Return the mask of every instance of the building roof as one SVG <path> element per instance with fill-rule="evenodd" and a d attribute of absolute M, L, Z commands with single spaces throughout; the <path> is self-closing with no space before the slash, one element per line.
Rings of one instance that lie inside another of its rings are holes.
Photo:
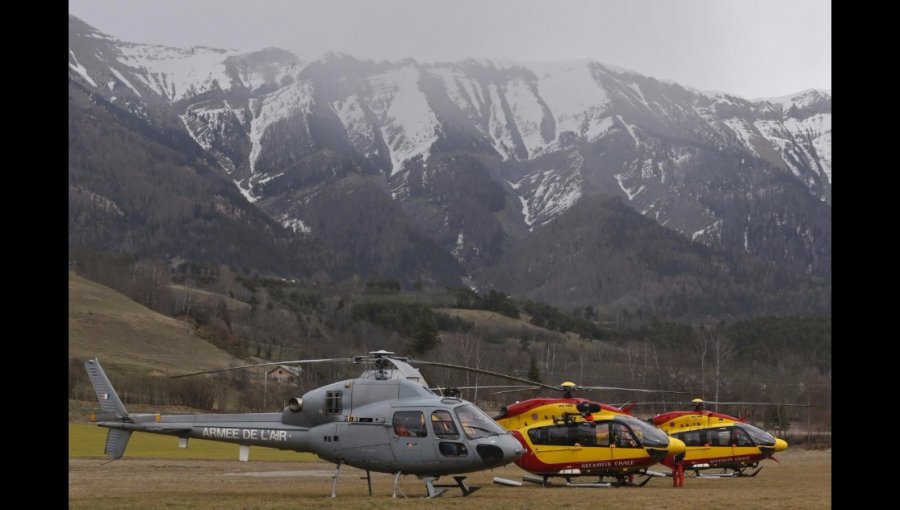
<path fill-rule="evenodd" d="M 267 373 L 270 374 L 278 369 L 282 369 L 296 376 L 300 376 L 301 368 L 299 367 L 293 367 L 285 365 L 278 365 Z"/>

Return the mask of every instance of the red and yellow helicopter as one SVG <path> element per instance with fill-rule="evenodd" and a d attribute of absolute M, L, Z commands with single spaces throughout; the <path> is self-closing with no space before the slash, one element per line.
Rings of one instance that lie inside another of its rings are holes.
<path fill-rule="evenodd" d="M 772 455 L 787 449 L 788 445 L 785 440 L 777 438 L 737 417 L 704 409 L 706 404 L 775 405 L 800 406 L 796 404 L 779 404 L 748 402 L 708 402 L 696 397 L 691 403 L 694 409 L 661 413 L 647 420 L 672 437 L 680 440 L 687 446 L 683 455 L 666 456 L 662 463 L 673 470 L 671 476 L 675 477 L 676 486 L 683 482 L 683 470 L 691 470 L 699 477 L 729 478 L 734 477 L 753 477 L 763 468 L 758 466 L 760 461 L 770 458 L 777 461 Z M 721 469 L 719 473 L 700 473 L 709 469 Z"/>
<path fill-rule="evenodd" d="M 506 406 L 494 419 L 504 428 L 511 431 L 525 449 L 525 453 L 515 462 L 518 466 L 539 478 L 525 477 L 524 480 L 547 484 L 550 477 L 562 477 L 571 486 L 643 485 L 650 479 L 648 468 L 669 458 L 677 458 L 685 453 L 685 445 L 680 439 L 668 436 L 657 428 L 628 414 L 624 409 L 570 396 L 573 389 L 593 389 L 593 387 L 579 387 L 570 381 L 560 385 L 565 395 L 561 398 L 533 398 Z M 592 484 L 575 484 L 570 479 L 579 476 L 597 476 L 599 482 Z M 634 484 L 634 475 L 648 475 L 640 484 Z M 615 481 L 604 483 L 605 477 Z"/>
<path fill-rule="evenodd" d="M 678 459 L 685 451 L 685 445 L 680 439 L 669 436 L 657 428 L 628 414 L 630 407 L 620 408 L 572 396 L 573 391 L 596 390 L 620 390 L 653 393 L 687 393 L 675 391 L 641 389 L 601 386 L 579 386 L 572 382 L 564 382 L 558 387 L 497 372 L 437 362 L 419 362 L 425 364 L 460 369 L 493 376 L 524 384 L 517 390 L 543 388 L 562 392 L 562 397 L 538 397 L 520 401 L 502 408 L 494 420 L 517 438 L 526 451 L 515 461 L 518 466 L 529 473 L 523 480 L 548 486 L 551 477 L 564 477 L 567 486 L 645 485 L 652 476 L 662 476 L 648 471 L 649 466 L 663 462 L 667 458 Z M 598 477 L 597 483 L 573 483 L 572 478 L 585 476 Z M 494 478 L 496 483 L 520 485 L 512 481 Z M 641 483 L 634 482 L 634 475 L 647 475 Z"/>

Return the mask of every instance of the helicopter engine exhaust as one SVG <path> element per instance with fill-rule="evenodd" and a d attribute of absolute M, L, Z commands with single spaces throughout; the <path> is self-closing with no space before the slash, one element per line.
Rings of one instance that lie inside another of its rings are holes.
<path fill-rule="evenodd" d="M 303 407 L 303 401 L 302 397 L 294 397 L 289 400 L 288 407 L 292 412 L 298 412 L 302 411 Z"/>

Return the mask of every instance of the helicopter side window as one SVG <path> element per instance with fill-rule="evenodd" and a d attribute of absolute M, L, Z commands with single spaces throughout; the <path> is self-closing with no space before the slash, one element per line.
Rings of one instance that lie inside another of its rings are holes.
<path fill-rule="evenodd" d="M 459 433 L 453 420 L 452 417 L 448 411 L 439 410 L 433 412 L 431 416 L 432 427 L 436 436 L 445 439 L 456 439 L 459 437 Z"/>
<path fill-rule="evenodd" d="M 532 429 L 528 431 L 529 436 L 533 444 L 538 445 L 572 446 L 575 442 L 575 435 L 570 435 L 570 427 L 553 425 Z"/>
<path fill-rule="evenodd" d="M 544 445 L 548 444 L 548 436 L 549 436 L 547 427 L 541 427 L 539 428 L 535 428 L 528 430 L 528 434 L 531 441 L 534 445 Z"/>
<path fill-rule="evenodd" d="M 726 427 L 727 428 L 722 428 L 708 431 L 708 438 L 710 446 L 731 446 L 731 433 L 730 429 Z"/>
<path fill-rule="evenodd" d="M 574 444 L 574 435 L 570 434 L 573 430 L 568 427 L 553 426 L 548 429 L 548 444 L 553 445 L 557 445 L 570 446 Z"/>
<path fill-rule="evenodd" d="M 745 431 L 739 428 L 735 427 L 732 431 L 732 437 L 733 445 L 738 446 L 755 446 L 753 442 Z"/>
<path fill-rule="evenodd" d="M 424 413 L 420 411 L 401 411 L 394 414 L 392 423 L 394 431 L 398 436 L 417 437 L 427 437 Z"/>
<path fill-rule="evenodd" d="M 603 423 L 597 423 L 594 429 L 594 446 L 606 447 L 610 445 L 610 434 L 609 425 L 608 421 Z"/>
<path fill-rule="evenodd" d="M 692 432 L 677 433 L 672 435 L 675 437 L 683 441 L 686 446 L 704 446 L 705 442 L 701 434 L 701 431 L 690 431 Z"/>
<path fill-rule="evenodd" d="M 467 456 L 468 452 L 467 448 L 464 444 L 460 443 L 450 442 L 445 442 L 443 441 L 439 443 L 439 450 L 441 454 L 445 456 L 456 457 Z"/>
<path fill-rule="evenodd" d="M 585 423 L 580 423 L 571 429 L 574 434 L 574 446 L 595 446 L 595 436 L 593 428 L 589 425 Z M 570 434 L 571 439 L 572 434 Z"/>
<path fill-rule="evenodd" d="M 326 394 L 324 404 L 325 402 L 325 407 L 324 412 L 327 414 L 340 414 L 342 411 L 342 391 L 327 391 Z"/>

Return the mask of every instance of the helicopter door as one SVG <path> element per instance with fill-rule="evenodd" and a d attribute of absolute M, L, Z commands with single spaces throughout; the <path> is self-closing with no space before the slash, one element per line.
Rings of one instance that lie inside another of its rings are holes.
<path fill-rule="evenodd" d="M 449 411 L 440 409 L 431 412 L 430 420 L 438 459 L 443 463 L 463 462 L 467 462 L 471 459 L 475 452 L 470 452 L 465 440 Z"/>
<path fill-rule="evenodd" d="M 337 428 L 339 432 L 341 453 L 345 459 L 354 459 L 358 466 L 373 469 L 390 469 L 394 462 L 389 429 L 383 420 L 364 418 L 359 421 L 339 423 Z"/>
<path fill-rule="evenodd" d="M 749 460 L 751 455 L 757 455 L 761 452 L 755 445 L 746 431 L 738 427 L 734 427 L 731 431 L 732 445 L 732 453 L 736 461 Z"/>
<path fill-rule="evenodd" d="M 392 438 L 392 449 L 397 462 L 427 462 L 437 459 L 433 444 L 435 438 L 429 437 L 425 414 L 422 410 L 405 410 L 395 412 L 392 418 L 392 427 L 389 433 Z"/>
<path fill-rule="evenodd" d="M 563 425 L 551 425 L 532 428 L 527 432 L 533 446 L 533 452 L 544 464 L 569 465 L 576 463 L 585 463 L 605 465 L 614 458 L 610 435 L 610 422 L 582 423 Z"/>
<path fill-rule="evenodd" d="M 642 448 L 629 427 L 622 423 L 614 422 L 611 424 L 612 430 L 611 435 L 612 443 L 611 447 L 613 459 L 631 459 L 645 455 L 645 450 Z"/>
<path fill-rule="evenodd" d="M 715 461 L 726 462 L 730 462 L 729 459 L 734 455 L 734 451 L 732 439 L 732 427 L 721 427 L 713 429 L 706 430 L 707 436 L 707 443 L 710 448 L 707 455 L 714 460 L 709 463 L 713 464 Z"/>

